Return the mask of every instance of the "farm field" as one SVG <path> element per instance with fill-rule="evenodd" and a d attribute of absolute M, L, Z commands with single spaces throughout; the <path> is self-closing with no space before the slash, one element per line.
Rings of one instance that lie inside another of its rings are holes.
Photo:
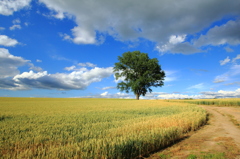
<path fill-rule="evenodd" d="M 0 158 L 122 158 L 133 158 L 138 156 L 145 155 L 164 147 L 183 137 L 185 133 L 197 129 L 206 123 L 207 118 L 207 114 L 205 110 L 193 104 L 177 102 L 168 102 L 164 100 L 140 100 L 106 99 L 48 98 L 0 98 Z"/>
<path fill-rule="evenodd" d="M 222 106 L 240 106 L 240 99 L 238 98 L 228 98 L 224 99 L 201 99 L 189 100 L 185 100 L 185 102 L 196 104 L 201 105 L 207 105 Z"/>

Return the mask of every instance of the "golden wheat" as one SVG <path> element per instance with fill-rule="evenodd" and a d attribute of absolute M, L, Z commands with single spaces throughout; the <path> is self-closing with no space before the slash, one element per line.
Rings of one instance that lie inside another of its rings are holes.
<path fill-rule="evenodd" d="M 187 103 L 172 103 L 159 100 L 143 100 L 139 101 L 135 100 L 105 99 L 68 99 L 46 98 L 0 98 L 0 145 L 1 149 L 0 158 L 115 158 L 133 158 L 141 155 L 145 155 L 160 148 L 164 147 L 183 137 L 184 133 L 196 129 L 206 122 L 206 113 L 203 109 Z"/>

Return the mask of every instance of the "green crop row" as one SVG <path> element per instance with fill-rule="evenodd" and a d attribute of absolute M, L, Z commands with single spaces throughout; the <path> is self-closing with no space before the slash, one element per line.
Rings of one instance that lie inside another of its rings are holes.
<path fill-rule="evenodd" d="M 199 105 L 208 105 L 223 106 L 240 106 L 240 98 L 229 98 L 227 99 L 198 99 L 190 100 L 186 100 L 183 102 L 191 103 Z"/>

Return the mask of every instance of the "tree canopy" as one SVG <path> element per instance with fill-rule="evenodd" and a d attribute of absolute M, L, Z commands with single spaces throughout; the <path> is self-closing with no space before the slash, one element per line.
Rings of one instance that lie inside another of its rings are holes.
<path fill-rule="evenodd" d="M 115 77 L 117 80 L 120 79 L 125 79 L 118 83 L 117 88 L 121 91 L 126 91 L 128 94 L 130 90 L 131 91 L 136 95 L 136 99 L 139 99 L 142 94 L 144 97 L 147 92 L 152 92 L 152 89 L 149 87 L 160 87 L 164 85 L 165 72 L 161 69 L 161 65 L 159 65 L 159 61 L 156 58 L 150 59 L 147 53 L 142 53 L 139 51 L 134 51 L 132 52 L 126 52 L 121 55 L 123 56 L 118 56 L 118 58 L 119 62 L 115 63 L 114 71 L 115 73 Z"/>

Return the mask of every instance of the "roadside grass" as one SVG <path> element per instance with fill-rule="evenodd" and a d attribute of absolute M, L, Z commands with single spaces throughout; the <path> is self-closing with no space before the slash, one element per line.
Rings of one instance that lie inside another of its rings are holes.
<path fill-rule="evenodd" d="M 203 152 L 199 155 L 196 155 L 192 154 L 188 155 L 187 159 L 226 159 L 226 157 L 224 153 L 211 153 Z"/>
<path fill-rule="evenodd" d="M 239 121 L 235 119 L 233 115 L 227 114 L 227 115 L 230 119 L 233 124 L 239 128 L 240 128 L 240 122 Z"/>
<path fill-rule="evenodd" d="M 181 156 L 185 156 L 186 159 L 233 159 L 240 155 L 240 151 L 234 141 L 231 137 L 218 137 L 214 139 L 217 145 L 221 146 L 221 149 L 223 150 L 219 151 L 220 146 L 219 148 L 218 146 L 218 150 L 212 149 L 211 146 L 208 150 L 199 152 L 199 147 L 201 140 L 197 141 L 193 143 L 184 143 L 184 145 L 180 143 L 178 143 L 172 146 L 162 150 L 162 151 L 156 154 L 160 159 L 167 159 L 176 158 L 180 155 L 181 157 L 178 158 L 184 158 Z"/>

